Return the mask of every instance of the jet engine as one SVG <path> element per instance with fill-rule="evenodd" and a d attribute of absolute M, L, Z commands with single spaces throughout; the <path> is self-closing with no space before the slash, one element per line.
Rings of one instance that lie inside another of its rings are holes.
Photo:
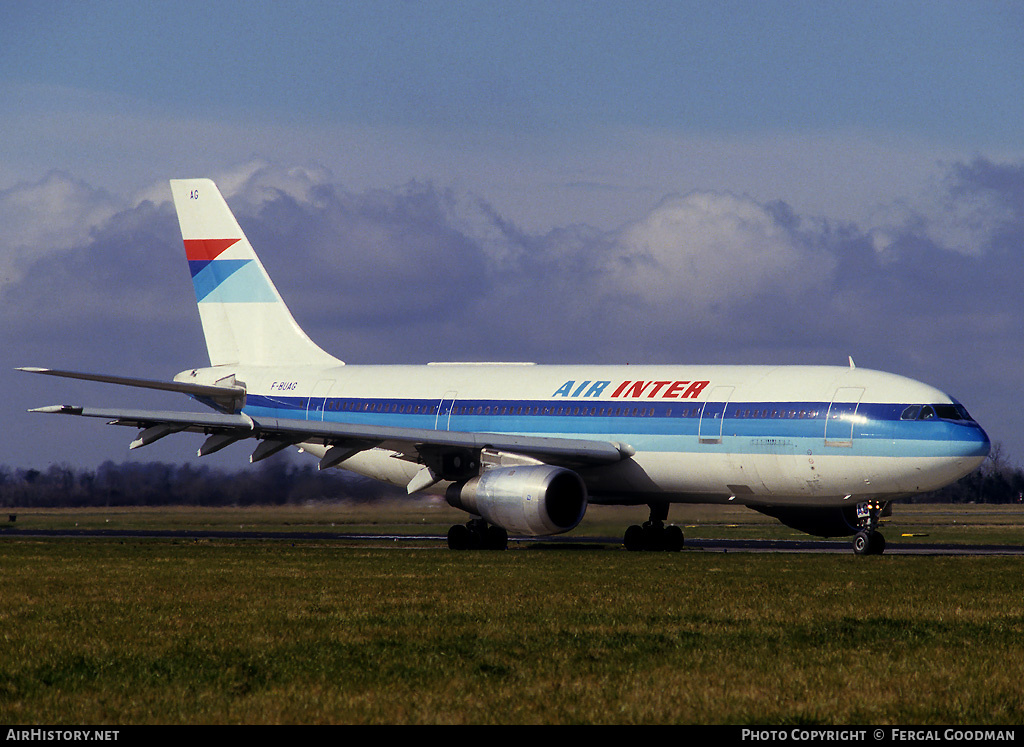
<path fill-rule="evenodd" d="M 535 536 L 558 534 L 574 529 L 583 518 L 587 504 L 586 487 L 579 475 L 567 469 L 548 465 L 532 465 L 490 469 L 465 482 L 453 483 L 446 492 L 447 502 L 454 507 L 476 515 L 512 533 Z"/>

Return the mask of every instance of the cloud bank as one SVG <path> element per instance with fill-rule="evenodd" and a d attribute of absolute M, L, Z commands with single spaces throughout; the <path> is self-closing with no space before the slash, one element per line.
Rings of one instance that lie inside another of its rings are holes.
<path fill-rule="evenodd" d="M 929 203 L 890 205 L 871 226 L 800 214 L 783 201 L 764 202 L 730 192 L 699 190 L 664 197 L 636 220 L 612 230 L 569 224 L 540 234 L 520 228 L 483 196 L 423 181 L 388 190 L 348 191 L 321 167 L 291 168 L 255 161 L 214 176 L 299 322 L 324 348 L 350 363 L 501 359 L 546 362 L 845 363 L 849 354 L 860 364 L 923 379 L 960 397 L 1013 457 L 1024 454 L 1024 432 L 1005 411 L 1020 384 L 1022 318 L 1020 248 L 1024 242 L 1024 166 L 978 160 L 950 165 Z M 46 365 L 164 377 L 204 361 L 204 348 L 168 188 L 160 184 L 131 199 L 117 198 L 62 173 L 0 191 L 2 339 L 14 365 Z M 83 424 L 53 424 L 10 412 L 17 429 L 4 435 L 6 460 L 98 462 L 112 455 L 63 446 L 60 440 Z M 17 410 L 58 400 L 67 389 L 50 380 L 47 388 L 9 371 L 0 374 Z M 97 395 L 114 402 L 134 401 L 132 392 Z M 98 405 L 91 389 L 81 392 Z"/>

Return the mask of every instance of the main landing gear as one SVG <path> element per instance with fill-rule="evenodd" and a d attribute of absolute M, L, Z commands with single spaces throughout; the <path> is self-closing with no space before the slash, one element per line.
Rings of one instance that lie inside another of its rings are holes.
<path fill-rule="evenodd" d="M 877 531 L 880 516 L 884 505 L 878 501 L 868 501 L 857 506 L 858 524 L 860 528 L 853 541 L 853 549 L 856 555 L 882 555 L 885 547 L 885 540 L 882 534 Z"/>
<path fill-rule="evenodd" d="M 447 542 L 450 550 L 469 550 L 473 549 L 496 550 L 506 550 L 508 546 L 508 535 L 505 529 L 495 525 L 488 525 L 484 519 L 475 518 L 463 525 L 455 525 L 450 528 L 447 535 Z"/>
<path fill-rule="evenodd" d="M 677 552 L 682 549 L 684 542 L 684 536 L 682 530 L 676 525 L 664 526 L 668 513 L 668 504 L 650 504 L 651 511 L 649 520 L 642 525 L 631 525 L 624 534 L 623 543 L 626 549 L 630 551 L 668 551 Z"/>

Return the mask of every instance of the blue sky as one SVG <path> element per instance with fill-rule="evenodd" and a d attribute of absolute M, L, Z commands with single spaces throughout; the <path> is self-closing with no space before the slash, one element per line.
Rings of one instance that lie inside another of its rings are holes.
<path fill-rule="evenodd" d="M 211 175 L 222 186 L 296 313 L 316 339 L 350 362 L 414 362 L 481 357 L 573 361 L 844 363 L 849 353 L 861 364 L 919 378 L 960 396 L 1016 462 L 1024 459 L 1024 430 L 1008 412 L 1022 381 L 1020 240 L 1024 240 L 1024 5 L 1008 2 L 664 2 L 146 2 L 0 2 L 0 300 L 9 365 L 51 365 L 166 377 L 201 360 L 201 341 L 170 207 L 167 178 Z M 68 399 L 119 404 L 130 394 L 0 372 L 19 439 L 5 433 L 0 464 L 92 463 L 122 457 L 129 434 L 22 415 L 25 407 Z M 615 262 L 652 257 L 663 273 L 625 278 Z M 138 458 L 185 460 L 193 448 L 159 443 Z"/>
<path fill-rule="evenodd" d="M 841 128 L 900 133 L 969 148 L 1013 145 L 1024 110 L 1021 86 L 1023 8 L 1013 2 L 821 2 L 428 2 L 5 3 L 2 58 L 6 81 L 65 87 L 78 91 L 120 96 L 164 112 L 271 122 L 383 125 L 465 130 L 637 126 L 712 133 L 809 132 Z"/>

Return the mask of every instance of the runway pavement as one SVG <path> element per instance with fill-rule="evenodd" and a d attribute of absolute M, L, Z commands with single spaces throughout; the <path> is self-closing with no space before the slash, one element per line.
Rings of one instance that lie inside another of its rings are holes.
<path fill-rule="evenodd" d="M 399 547 L 446 542 L 445 535 L 329 532 L 276 532 L 254 531 L 59 529 L 19 529 L 11 527 L 0 529 L 0 538 L 58 537 L 73 538 L 157 538 L 187 540 L 205 539 L 374 543 L 385 546 Z M 810 553 L 849 553 L 853 551 L 849 539 L 831 540 L 686 539 L 683 551 L 728 552 Z M 885 555 L 1024 555 L 1024 545 L 974 545 L 900 542 L 887 537 Z M 535 550 L 581 549 L 621 549 L 621 537 L 568 536 L 554 537 L 509 537 L 510 547 Z"/>

